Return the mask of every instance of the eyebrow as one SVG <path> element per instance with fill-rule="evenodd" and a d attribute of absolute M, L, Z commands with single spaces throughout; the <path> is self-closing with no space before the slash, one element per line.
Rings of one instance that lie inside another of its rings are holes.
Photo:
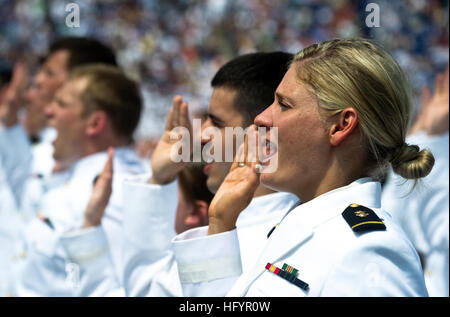
<path fill-rule="evenodd" d="M 284 100 L 293 105 L 295 105 L 295 102 L 290 98 L 276 91 L 275 94 L 275 99 L 279 100 L 284 101 Z"/>
<path fill-rule="evenodd" d="M 212 114 L 208 112 L 207 114 L 210 119 L 216 122 L 224 124 L 222 123 L 226 123 L 224 121 L 213 114 Z"/>
<path fill-rule="evenodd" d="M 66 102 L 60 97 L 55 97 L 56 102 L 57 102 L 60 106 L 65 107 L 67 106 L 67 102 Z"/>

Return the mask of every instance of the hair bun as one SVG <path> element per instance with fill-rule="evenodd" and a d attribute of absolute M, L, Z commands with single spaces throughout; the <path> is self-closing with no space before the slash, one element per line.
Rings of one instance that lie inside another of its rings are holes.
<path fill-rule="evenodd" d="M 399 175 L 406 179 L 417 179 L 422 178 L 428 175 L 431 171 L 435 161 L 434 157 L 431 152 L 425 149 L 420 150 L 419 146 L 415 145 L 409 145 L 405 143 L 401 146 L 396 148 L 395 152 L 390 161 L 394 172 Z"/>

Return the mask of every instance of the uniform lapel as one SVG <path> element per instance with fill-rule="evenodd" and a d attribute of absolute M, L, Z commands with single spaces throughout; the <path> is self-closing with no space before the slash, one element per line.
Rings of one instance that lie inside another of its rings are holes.
<path fill-rule="evenodd" d="M 264 271 L 267 263 L 274 263 L 285 257 L 295 248 L 299 248 L 311 239 L 316 226 L 334 217 L 339 216 L 344 209 L 351 203 L 356 202 L 369 207 L 379 208 L 380 184 L 376 182 L 372 182 L 368 177 L 357 181 L 347 186 L 327 193 L 309 202 L 300 205 L 291 211 L 274 231 L 271 235 L 261 255 L 249 273 L 242 276 L 230 293 L 231 296 L 244 296 L 251 285 Z"/>
<path fill-rule="evenodd" d="M 268 240 L 265 248 L 253 267 L 246 276 L 242 276 L 241 285 L 240 283 L 235 286 L 237 286 L 232 292 L 237 292 L 236 296 L 245 296 L 248 289 L 255 280 L 265 271 L 265 267 L 268 262 L 273 263 L 282 258 L 292 250 L 299 247 L 308 241 L 313 234 L 313 231 L 311 227 L 307 225 L 302 225 L 295 221 L 283 222 L 283 226 L 281 231 L 279 227 L 274 231 Z M 292 236 L 294 232 L 296 236 Z"/>

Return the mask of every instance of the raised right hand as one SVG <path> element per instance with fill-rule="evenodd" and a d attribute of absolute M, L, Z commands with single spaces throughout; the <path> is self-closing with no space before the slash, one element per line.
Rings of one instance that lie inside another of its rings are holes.
<path fill-rule="evenodd" d="M 24 98 L 25 90 L 28 84 L 28 71 L 25 63 L 19 62 L 15 64 L 11 81 L 8 85 L 4 94 L 2 100 L 0 100 L 0 122 L 7 127 L 10 127 L 18 123 L 18 113 L 23 105 L 24 103 Z"/>
<path fill-rule="evenodd" d="M 424 87 L 422 91 L 422 108 L 417 117 L 408 134 L 412 134 L 419 131 L 424 131 L 429 135 L 438 135 L 448 131 L 449 129 L 449 65 L 444 72 L 438 74 L 435 83 L 434 92 L 432 95 L 429 87 Z"/>
<path fill-rule="evenodd" d="M 216 234 L 234 229 L 238 216 L 250 203 L 259 184 L 259 175 L 260 171 L 257 170 L 256 166 L 261 164 L 258 157 L 257 146 L 253 147 L 249 146 L 249 134 L 255 134 L 255 141 L 259 134 L 256 130 L 256 126 L 252 125 L 245 137 L 244 143 L 240 147 L 229 172 L 216 193 L 212 201 L 208 210 L 209 222 L 208 231 L 208 235 Z"/>
<path fill-rule="evenodd" d="M 190 134 L 187 137 L 191 138 L 192 130 L 188 110 L 188 106 L 187 102 L 184 102 L 181 96 L 178 95 L 174 97 L 172 107 L 169 112 L 166 123 L 166 127 L 164 133 L 154 151 L 151 159 L 152 177 L 150 181 L 151 184 L 166 184 L 171 182 L 175 179 L 177 175 L 187 163 L 183 161 L 177 162 L 174 161 L 171 155 L 172 147 L 178 142 L 181 137 L 182 132 L 179 138 L 173 138 L 173 129 L 179 127 L 185 128 L 184 130 Z M 187 149 L 190 156 L 191 147 Z M 192 140 L 190 139 L 190 144 L 192 144 Z"/>

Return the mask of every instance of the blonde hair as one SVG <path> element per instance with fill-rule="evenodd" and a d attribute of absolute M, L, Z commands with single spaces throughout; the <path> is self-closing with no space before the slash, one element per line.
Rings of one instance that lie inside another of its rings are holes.
<path fill-rule="evenodd" d="M 138 84 L 134 81 L 128 78 L 120 68 L 110 65 L 98 63 L 92 64 L 83 64 L 72 69 L 69 75 L 69 79 L 73 80 L 85 78 L 88 80 L 88 84 L 81 94 L 84 108 L 83 114 L 87 115 L 97 110 L 101 110 L 106 112 L 117 135 L 121 136 L 131 141 L 134 131 L 138 125 L 143 106 Z"/>
<path fill-rule="evenodd" d="M 372 176 L 376 177 L 384 173 L 390 162 L 394 172 L 407 179 L 416 179 L 427 176 L 434 164 L 434 156 L 427 150 L 420 150 L 417 145 L 409 145 L 404 142 L 410 122 L 412 112 L 411 91 L 408 79 L 396 61 L 384 50 L 370 41 L 358 39 L 336 39 L 309 46 L 298 53 L 293 60 L 293 64 L 296 68 L 298 80 L 307 86 L 317 98 L 322 115 L 329 116 L 337 114 L 347 107 L 352 107 L 357 111 L 361 130 L 369 151 L 368 156 Z"/>

